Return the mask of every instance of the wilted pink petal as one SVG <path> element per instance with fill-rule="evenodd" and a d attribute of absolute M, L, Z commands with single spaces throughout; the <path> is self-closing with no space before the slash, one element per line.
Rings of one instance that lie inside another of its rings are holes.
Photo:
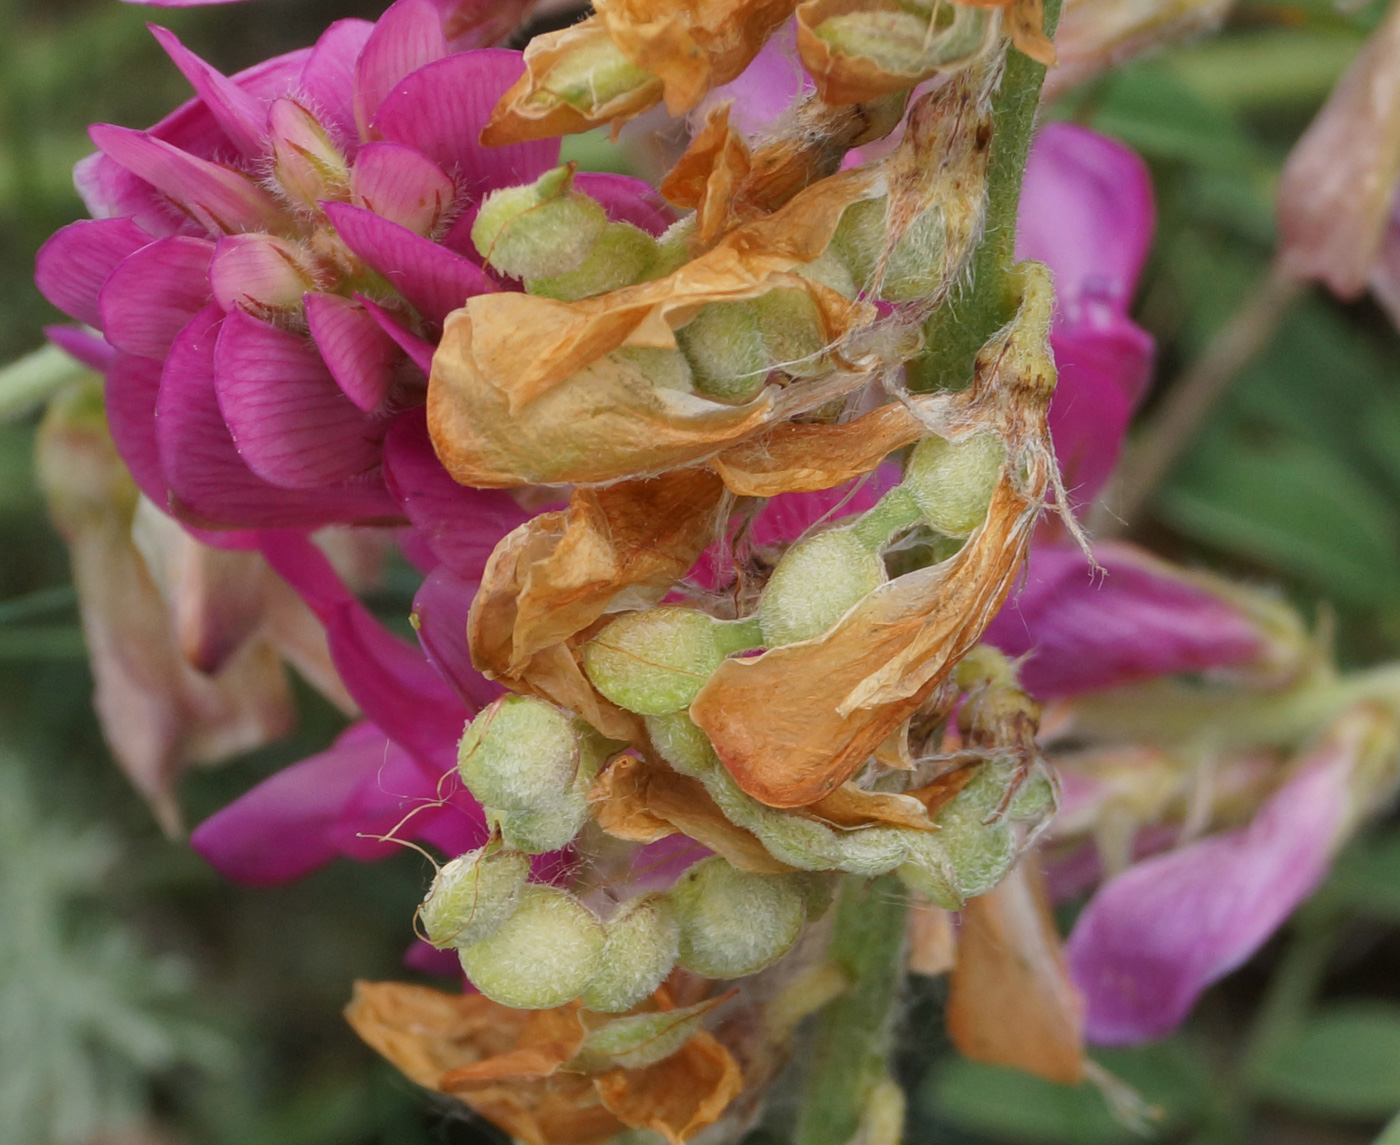
<path fill-rule="evenodd" d="M 421 372 L 425 380 L 428 377 L 435 348 L 432 344 L 412 333 L 390 311 L 357 293 L 354 298 L 365 310 L 382 330 L 400 347 Z"/>
<path fill-rule="evenodd" d="M 164 358 L 176 336 L 210 300 L 209 268 L 214 245 L 206 240 L 185 236 L 170 236 L 144 246 L 113 269 L 98 297 L 101 325 L 106 340 L 117 350 L 149 358 Z"/>
<path fill-rule="evenodd" d="M 367 209 L 424 237 L 432 237 L 445 215 L 454 207 L 455 185 L 435 163 L 411 147 L 390 142 L 377 142 L 365 145 L 358 155 L 351 174 L 351 201 L 354 205 Z"/>
<path fill-rule="evenodd" d="M 144 132 L 99 123 L 88 130 L 93 141 L 107 156 L 170 198 L 211 234 L 232 233 L 243 230 L 280 230 L 285 223 L 284 210 L 275 198 L 251 177 L 232 168 L 197 157 Z"/>
<path fill-rule="evenodd" d="M 152 236 L 128 218 L 103 218 L 77 221 L 59 230 L 44 243 L 37 254 L 35 278 L 38 289 L 49 302 L 75 320 L 100 329 L 101 325 L 98 296 L 103 284 L 114 269 L 129 256 L 152 241 Z"/>
<path fill-rule="evenodd" d="M 1354 807 L 1375 793 L 1352 789 L 1357 780 L 1374 782 L 1367 768 L 1394 751 L 1394 717 L 1365 707 L 1344 715 L 1324 741 L 1302 758 L 1293 777 L 1265 803 L 1248 826 L 1139 863 L 1103 886 L 1079 917 L 1066 949 L 1075 982 L 1083 992 L 1088 1006 L 1087 1038 L 1101 1044 L 1124 1044 L 1165 1036 L 1180 1023 L 1203 990 L 1247 959 L 1320 882 L 1352 822 Z"/>
<path fill-rule="evenodd" d="M 447 56 L 406 77 L 384 100 L 374 118 L 374 128 L 382 138 L 412 146 L 458 178 L 460 191 L 475 198 L 495 188 L 533 181 L 558 163 L 559 140 L 551 139 L 488 148 L 479 144 L 479 134 L 499 98 L 525 70 L 521 53 L 499 49 L 484 49 Z"/>
<path fill-rule="evenodd" d="M 447 55 L 449 50 L 443 31 L 440 17 L 430 0 L 396 0 L 378 20 L 356 63 L 354 89 L 355 122 L 362 140 L 371 139 L 370 123 L 381 102 L 404 78 L 420 68 Z"/>
<path fill-rule="evenodd" d="M 217 243 L 212 263 L 208 266 L 206 288 L 211 291 L 216 302 L 226 311 L 240 309 L 265 318 L 280 311 L 294 311 L 300 307 L 302 296 L 312 285 L 311 270 L 297 245 L 271 235 L 254 233 L 223 236 Z"/>
<path fill-rule="evenodd" d="M 1046 698 L 1105 689 L 1156 676 L 1237 667 L 1266 658 L 1271 650 L 1260 627 L 1241 609 L 1204 589 L 1132 545 L 1103 543 L 1094 552 L 1104 571 L 1092 571 L 1086 557 L 1075 545 L 1033 547 L 1023 586 L 1012 595 L 987 631 L 984 639 L 1011 655 L 1027 655 L 1019 676 L 1033 695 Z"/>
<path fill-rule="evenodd" d="M 438 461 L 428 433 L 425 412 L 421 407 L 399 415 L 384 440 L 385 482 L 434 554 L 458 576 L 470 581 L 479 581 L 487 560 L 499 540 L 530 517 L 504 490 L 480 490 L 456 484 Z"/>
<path fill-rule="evenodd" d="M 441 323 L 451 311 L 461 307 L 469 297 L 496 291 L 496 286 L 479 266 L 443 247 L 367 210 L 345 204 L 325 203 L 324 208 L 343 241 L 357 255 L 387 279 L 393 287 L 429 321 Z"/>
<path fill-rule="evenodd" d="M 300 93 L 317 112 L 323 124 L 335 130 L 339 137 L 335 141 L 352 152 L 357 141 L 353 100 L 355 64 L 375 26 L 370 21 L 351 18 L 333 22 L 318 39 L 300 76 Z"/>
<path fill-rule="evenodd" d="M 80 363 L 99 373 L 106 373 L 112 365 L 115 353 L 112 347 L 98 335 L 83 327 L 56 324 L 42 327 L 46 338 Z"/>
<path fill-rule="evenodd" d="M 187 49 L 171 31 L 157 25 L 148 25 L 152 34 L 193 88 L 235 147 L 246 157 L 256 156 L 263 148 L 265 140 L 266 109 L 256 98 Z"/>
<path fill-rule="evenodd" d="M 429 573 L 415 595 L 412 614 L 415 629 L 425 654 L 440 676 L 449 683 L 468 707 L 474 711 L 484 707 L 502 693 L 501 686 L 484 678 L 472 664 L 466 632 L 468 611 L 480 583 L 461 579 L 446 565 L 440 565 Z"/>
<path fill-rule="evenodd" d="M 336 295 L 309 292 L 304 298 L 305 311 L 311 333 L 326 365 L 344 393 L 360 409 L 367 412 L 376 408 L 383 400 L 393 380 L 395 367 L 402 355 L 396 343 L 359 302 Z"/>
<path fill-rule="evenodd" d="M 224 319 L 215 351 L 215 385 L 219 407 L 243 460 L 254 473 L 276 485 L 294 489 L 312 489 L 351 481 L 375 467 L 386 423 L 370 418 L 344 395 L 314 347 L 306 338 L 275 328 L 235 310 Z"/>

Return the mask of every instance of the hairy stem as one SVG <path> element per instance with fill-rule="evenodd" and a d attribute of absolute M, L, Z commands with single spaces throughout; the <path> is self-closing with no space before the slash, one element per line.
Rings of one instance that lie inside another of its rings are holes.
<path fill-rule="evenodd" d="M 846 1145 L 855 1136 L 872 1098 L 887 1077 L 887 1064 L 904 941 L 907 904 L 903 884 L 892 875 L 870 880 L 850 875 L 843 884 L 827 959 L 852 982 L 850 989 L 828 1005 L 819 1019 L 810 1071 L 793 1145 Z"/>

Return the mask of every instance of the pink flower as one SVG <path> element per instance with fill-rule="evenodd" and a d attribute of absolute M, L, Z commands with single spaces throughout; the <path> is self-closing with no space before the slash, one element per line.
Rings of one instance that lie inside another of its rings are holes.
<path fill-rule="evenodd" d="M 107 403 L 114 438 L 144 493 L 185 520 L 215 527 L 278 528 L 398 518 L 402 509 L 385 484 L 384 441 L 396 417 L 423 404 L 431 352 L 445 316 L 472 295 L 508 288 L 482 268 L 467 235 L 477 202 L 492 189 L 533 179 L 558 163 L 557 140 L 485 149 L 476 138 L 493 104 L 522 71 L 520 53 L 491 49 L 453 53 L 434 0 L 398 0 L 376 24 L 342 19 L 313 46 L 225 78 L 160 28 L 153 31 L 198 95 L 148 132 L 100 124 L 90 131 L 101 152 L 78 164 L 76 180 L 94 218 L 63 228 L 40 250 L 36 278 L 45 296 L 71 316 L 101 331 L 114 352 L 107 373 Z M 583 175 L 577 184 L 611 210 L 665 226 L 646 185 L 617 175 Z"/>

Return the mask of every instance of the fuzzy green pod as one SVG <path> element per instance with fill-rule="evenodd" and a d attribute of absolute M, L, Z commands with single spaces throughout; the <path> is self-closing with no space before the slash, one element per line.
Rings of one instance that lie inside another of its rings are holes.
<path fill-rule="evenodd" d="M 762 639 L 754 625 L 719 620 L 695 609 L 673 606 L 662 607 L 631 613 L 612 622 L 583 647 L 583 663 L 590 680 L 606 698 L 628 710 L 646 715 L 658 715 L 687 709 L 702 686 L 728 654 L 756 646 Z"/>
<path fill-rule="evenodd" d="M 778 288 L 753 300 L 766 349 L 768 362 L 795 377 L 809 376 L 823 369 L 822 353 L 825 348 L 824 326 L 819 311 L 810 294 L 803 290 Z"/>
<path fill-rule="evenodd" d="M 552 804 L 573 785 L 581 763 L 580 737 L 570 714 L 538 699 L 509 694 L 488 706 L 470 723 L 459 744 L 458 769 L 463 781 L 482 805 L 503 811 L 534 811 Z"/>
<path fill-rule="evenodd" d="M 542 102 L 562 102 L 588 113 L 629 93 L 659 82 L 656 76 L 633 63 L 610 37 L 604 36 L 575 44 L 549 69 L 547 89 L 535 97 Z"/>
<path fill-rule="evenodd" d="M 645 280 L 658 254 L 656 240 L 635 226 L 624 222 L 608 223 L 581 265 L 571 272 L 550 277 L 530 278 L 525 284 L 528 293 L 566 301 L 577 300 L 609 292 Z"/>
<path fill-rule="evenodd" d="M 696 392 L 712 400 L 729 404 L 742 404 L 754 398 L 766 384 L 771 361 L 757 308 L 751 302 L 715 302 L 702 307 L 690 322 L 675 332 L 677 342 L 691 364 Z"/>
<path fill-rule="evenodd" d="M 932 528 L 949 536 L 966 536 L 982 523 L 1006 459 L 1005 445 L 997 434 L 984 431 L 956 442 L 932 435 L 923 439 L 911 455 L 900 487 L 912 494 L 926 523 Z"/>
<path fill-rule="evenodd" d="M 825 531 L 798 542 L 780 559 L 765 588 L 758 613 L 766 646 L 774 647 L 810 639 L 828 630 L 854 605 L 885 581 L 885 569 L 877 552 L 871 552 L 852 528 L 844 527 Z"/>
<path fill-rule="evenodd" d="M 606 924 L 606 939 L 598 970 L 582 997 L 584 1005 L 591 1010 L 610 1013 L 624 1012 L 652 994 L 673 969 L 679 952 L 680 931 L 673 907 L 663 894 L 647 894 L 624 903 Z"/>
<path fill-rule="evenodd" d="M 694 378 L 689 362 L 679 350 L 647 347 L 624 347 L 612 353 L 610 357 L 624 362 L 630 367 L 637 370 L 653 385 L 659 389 L 688 393 L 694 392 Z"/>
<path fill-rule="evenodd" d="M 943 211 L 935 206 L 916 216 L 889 252 L 878 295 L 883 301 L 910 302 L 934 296 L 946 285 L 944 259 L 947 226 Z M 834 234 L 831 247 L 842 260 L 858 285 L 870 284 L 887 244 L 887 199 L 881 198 L 856 202 L 846 209 Z M 898 14 L 887 14 L 898 19 Z"/>
<path fill-rule="evenodd" d="M 573 168 L 568 164 L 545 173 L 532 184 L 498 189 L 485 198 L 471 230 L 471 239 L 479 254 L 495 269 L 512 277 L 531 280 L 563 275 L 580 270 L 609 225 L 604 208 L 587 196 L 572 190 Z"/>
<path fill-rule="evenodd" d="M 596 974 L 605 942 L 604 928 L 597 918 L 573 896 L 553 886 L 529 885 L 522 894 L 516 911 L 490 936 L 458 951 L 463 970 L 474 985 L 486 996 L 506 1006 L 524 1009 L 545 1009 L 560 1006 L 580 996 Z"/>
<path fill-rule="evenodd" d="M 587 801 L 583 793 L 570 788 L 557 799 L 535 809 L 523 811 L 503 811 L 487 807 L 488 826 L 499 833 L 504 846 L 533 855 L 544 854 L 564 848 L 573 841 L 588 819 Z"/>
<path fill-rule="evenodd" d="M 716 1006 L 713 1001 L 707 1000 L 685 1008 L 642 1014 L 615 1019 L 593 1030 L 584 1041 L 575 1063 L 586 1068 L 591 1065 L 611 1066 L 629 1069 L 640 1069 L 672 1056 L 702 1027 L 705 1017 Z"/>
<path fill-rule="evenodd" d="M 440 949 L 470 945 L 492 934 L 516 909 L 530 872 L 530 864 L 527 855 L 493 844 L 454 858 L 439 870 L 418 912 L 418 918 L 427 941 Z"/>
<path fill-rule="evenodd" d="M 723 859 L 715 856 L 691 867 L 668 893 L 680 925 L 679 965 L 710 978 L 735 978 L 758 972 L 788 952 L 800 934 L 805 917 L 803 892 L 790 877 L 739 871 Z"/>

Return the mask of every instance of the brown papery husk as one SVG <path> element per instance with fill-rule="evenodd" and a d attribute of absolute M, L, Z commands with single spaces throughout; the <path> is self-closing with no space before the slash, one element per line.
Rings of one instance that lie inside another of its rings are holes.
<path fill-rule="evenodd" d="M 1019 315 L 980 351 L 973 386 L 921 411 L 929 427 L 954 440 L 988 429 L 1001 434 L 1008 456 L 984 520 L 957 554 L 937 565 L 900 576 L 872 591 L 823 635 L 750 658 L 725 660 L 702 688 L 689 712 L 743 790 L 770 806 L 789 807 L 814 803 L 851 777 L 871 753 L 941 685 L 961 658 L 974 646 L 1010 590 L 1024 561 L 1031 533 L 1056 474 L 1045 418 L 1056 375 L 1047 337 L 1053 295 L 1044 266 L 1021 263 L 1024 291 Z"/>
<path fill-rule="evenodd" d="M 528 1145 L 596 1145 L 629 1128 L 653 1128 L 672 1142 L 681 1142 L 718 1118 L 738 1092 L 738 1067 L 726 1048 L 704 1031 L 694 1034 L 674 1056 L 642 1069 L 615 1069 L 593 1077 L 565 1067 L 581 1048 L 587 1032 L 578 1003 L 541 1011 L 514 1010 L 479 995 L 454 995 L 398 982 L 360 982 L 345 1017 L 363 1040 L 419 1085 L 455 1096 L 486 1119 Z M 664 990 L 656 994 L 655 1005 L 668 1010 L 672 1003 Z"/>
<path fill-rule="evenodd" d="M 945 1019 L 953 1043 L 964 1056 L 985 1063 L 1019 1069 L 1060 1084 L 1077 1086 L 1084 1077 L 1083 1001 L 1069 977 L 1035 853 L 1029 853 L 993 891 L 969 901 L 962 911 Z"/>
<path fill-rule="evenodd" d="M 816 29 L 829 18 L 860 12 L 895 12 L 901 10 L 894 0 L 806 0 L 797 7 L 797 46 L 802 62 L 816 84 L 818 96 L 826 103 L 835 106 L 857 104 L 908 90 L 937 75 L 951 73 L 969 65 L 977 56 L 991 53 L 997 34 L 996 23 L 992 22 L 976 51 L 964 58 L 944 61 L 910 72 L 888 70 L 873 58 L 833 49 L 833 45 L 818 35 Z M 1000 7 L 1001 5 L 968 5 L 973 6 Z"/>
<path fill-rule="evenodd" d="M 1013 45 L 1024 54 L 1048 68 L 1053 68 L 1057 63 L 1057 56 L 1053 42 L 1044 32 L 1044 0 L 957 0 L 971 7 L 997 8 L 1002 10 L 1005 30 L 1010 37 Z"/>
<path fill-rule="evenodd" d="M 611 39 L 602 18 L 595 15 L 567 28 L 533 37 L 524 50 L 525 72 L 499 99 L 480 137 L 483 145 L 498 146 L 580 132 L 609 123 L 616 126 L 659 103 L 664 88 L 659 78 L 585 111 L 547 95 L 551 71 L 574 52 L 586 51 L 599 41 Z"/>

